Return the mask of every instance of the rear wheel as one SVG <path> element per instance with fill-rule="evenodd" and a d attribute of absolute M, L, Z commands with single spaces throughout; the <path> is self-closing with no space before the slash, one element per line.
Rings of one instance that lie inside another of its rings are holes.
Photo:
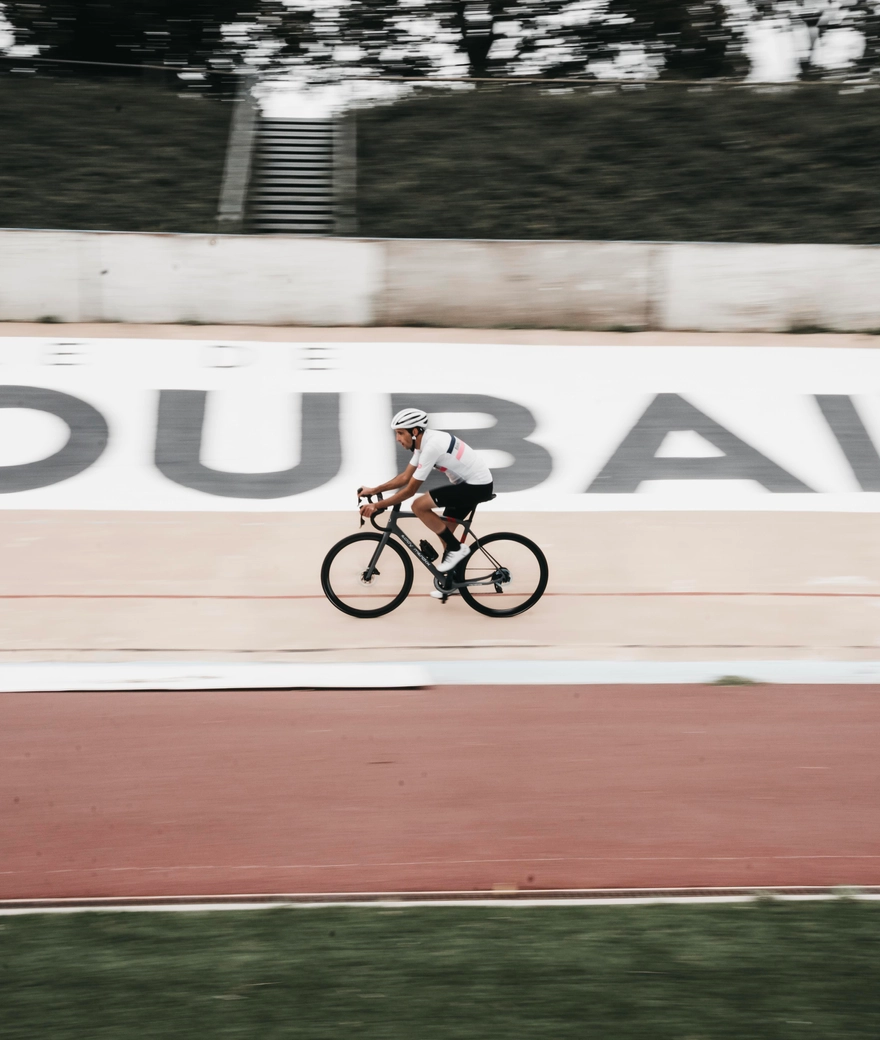
<path fill-rule="evenodd" d="M 332 547 L 325 557 L 321 571 L 321 582 L 324 593 L 333 605 L 349 615 L 361 618 L 375 618 L 391 612 L 405 600 L 413 584 L 413 568 L 411 560 L 399 542 L 391 538 L 385 545 L 372 573 L 368 577 L 368 568 L 383 535 L 363 531 L 347 537 Z"/>
<path fill-rule="evenodd" d="M 526 537 L 513 533 L 499 533 L 489 534 L 473 544 L 469 555 L 455 571 L 455 581 L 478 581 L 477 584 L 462 586 L 459 590 L 464 600 L 475 610 L 491 617 L 511 617 L 528 610 L 542 597 L 548 581 L 548 567 L 546 559 L 540 548 Z"/>

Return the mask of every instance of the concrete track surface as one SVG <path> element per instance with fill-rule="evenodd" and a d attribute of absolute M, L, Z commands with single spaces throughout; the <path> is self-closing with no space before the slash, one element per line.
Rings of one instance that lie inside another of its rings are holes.
<path fill-rule="evenodd" d="M 344 892 L 696 886 L 880 884 L 880 758 L 880 689 L 873 687 L 492 687 L 387 691 L 239 691 L 19 694 L 0 695 L 0 755 L 4 773 L 0 837 L 0 899 Z"/>
<path fill-rule="evenodd" d="M 323 597 L 319 577 L 322 558 L 332 543 L 358 529 L 354 513 L 251 514 L 22 511 L 0 512 L 0 549 L 5 563 L 0 583 L 1 660 L 108 660 L 137 657 L 335 661 L 452 659 L 665 660 L 801 659 L 877 660 L 880 625 L 880 570 L 875 518 L 872 514 L 780 513 L 494 513 L 478 519 L 477 531 L 514 530 L 533 538 L 546 551 L 551 571 L 547 594 L 535 608 L 512 619 L 489 619 L 475 613 L 457 597 L 444 605 L 430 598 L 431 577 L 418 563 L 413 593 L 397 611 L 378 619 L 360 620 L 340 613 Z"/>
<path fill-rule="evenodd" d="M 322 596 L 319 583 L 320 560 L 336 540 L 358 529 L 356 513 L 294 513 L 7 510 L 0 513 L 0 549 L 4 563 L 0 581 L 0 660 L 130 659 L 134 657 L 335 661 L 458 659 L 660 660 L 769 659 L 876 660 L 880 646 L 880 556 L 873 513 L 771 512 L 484 513 L 475 530 L 514 530 L 530 536 L 544 548 L 551 566 L 548 593 L 535 610 L 503 622 L 479 617 L 458 600 L 442 605 L 429 598 L 430 576 L 418 566 L 413 595 L 396 613 L 371 622 L 339 614 Z M 632 334 L 521 330 L 294 328 L 126 325 L 64 325 L 64 337 L 219 339 L 425 344 L 450 342 L 669 346 L 876 348 L 877 336 L 671 333 Z M 46 336 L 47 325 L 5 323 L 0 336 Z"/>

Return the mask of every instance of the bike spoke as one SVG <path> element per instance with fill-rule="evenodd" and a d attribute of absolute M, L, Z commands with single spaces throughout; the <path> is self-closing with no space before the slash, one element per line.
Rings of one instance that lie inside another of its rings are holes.
<path fill-rule="evenodd" d="M 528 540 L 515 535 L 486 536 L 492 551 L 479 544 L 465 562 L 458 578 L 467 582 L 461 593 L 475 609 L 491 615 L 512 616 L 532 606 L 544 591 L 547 579 L 546 561 L 538 548 Z"/>
<path fill-rule="evenodd" d="M 379 537 L 364 534 L 342 541 L 327 555 L 322 572 L 322 582 L 325 592 L 338 608 L 356 616 L 378 616 L 397 605 L 409 590 L 412 578 L 412 571 L 401 547 L 393 542 L 385 545 L 377 559 L 376 554 L 379 547 Z"/>

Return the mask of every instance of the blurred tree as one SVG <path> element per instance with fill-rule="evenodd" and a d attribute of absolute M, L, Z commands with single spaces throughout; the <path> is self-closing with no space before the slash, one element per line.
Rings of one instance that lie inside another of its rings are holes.
<path fill-rule="evenodd" d="M 131 0 L 5 0 L 4 11 L 18 42 L 39 45 L 42 56 L 82 61 L 196 66 L 215 79 L 247 60 L 265 65 L 301 64 L 393 75 L 424 75 L 441 70 L 481 79 L 498 75 L 581 76 L 596 73 L 642 77 L 651 70 L 665 78 L 700 79 L 746 75 L 749 65 L 745 41 L 752 25 L 765 20 L 796 35 L 801 53 L 801 76 L 814 78 L 846 67 L 863 72 L 880 68 L 880 0 Z M 850 56 L 835 66 L 829 55 L 841 52 L 845 34 Z M 83 74 L 101 74 L 100 67 Z"/>
<path fill-rule="evenodd" d="M 721 0 L 609 0 L 605 18 L 583 42 L 585 49 L 593 49 L 598 60 L 610 60 L 626 51 L 641 50 L 649 64 L 656 68 L 661 78 L 680 79 L 703 79 L 746 75 L 749 65 L 742 50 L 742 29 Z"/>
<path fill-rule="evenodd" d="M 801 79 L 819 79 L 827 75 L 838 75 L 845 69 L 848 75 L 865 75 L 880 72 L 880 0 L 756 0 L 751 16 L 752 23 L 768 22 L 775 26 L 783 26 L 795 39 Z"/>
<path fill-rule="evenodd" d="M 241 64 L 247 54 L 266 60 L 302 55 L 309 42 L 313 15 L 307 7 L 286 5 L 282 0 L 36 0 L 29 2 L 6 0 L 3 12 L 13 29 L 16 43 L 39 46 L 41 56 L 73 61 L 143 65 L 184 65 L 204 70 L 209 76 L 219 76 Z M 124 75 L 126 70 L 97 66 L 76 71 L 82 75 Z"/>
<path fill-rule="evenodd" d="M 649 65 L 674 78 L 698 78 L 731 75 L 745 70 L 736 32 L 722 0 L 589 0 L 490 0 L 484 3 L 467 0 L 387 0 L 377 3 L 354 0 L 341 9 L 340 38 L 358 48 L 356 64 L 382 72 L 415 75 L 436 67 L 438 46 L 444 45 L 466 65 L 466 75 L 479 78 L 529 73 L 548 77 L 588 75 L 591 63 L 618 63 L 622 55 L 640 54 L 642 75 Z"/>
<path fill-rule="evenodd" d="M 458 65 L 466 76 L 481 78 L 499 75 L 579 76 L 594 73 L 642 77 L 651 70 L 662 78 L 699 79 L 747 76 L 750 65 L 748 50 L 750 27 L 766 18 L 776 30 L 797 36 L 802 76 L 807 78 L 848 71 L 880 71 L 880 0 L 483 0 L 352 0 L 339 6 L 338 40 L 353 47 L 352 65 L 387 74 L 417 75 Z"/>
<path fill-rule="evenodd" d="M 365 0 L 352 0 L 341 9 L 341 38 L 358 48 L 356 64 L 389 74 L 421 75 L 444 65 L 452 74 L 456 65 L 462 74 L 476 79 L 531 70 L 541 72 L 539 55 L 552 52 L 562 45 L 561 24 L 569 8 L 584 6 L 569 0 L 489 0 L 485 3 L 466 0 L 386 0 L 376 3 Z"/>

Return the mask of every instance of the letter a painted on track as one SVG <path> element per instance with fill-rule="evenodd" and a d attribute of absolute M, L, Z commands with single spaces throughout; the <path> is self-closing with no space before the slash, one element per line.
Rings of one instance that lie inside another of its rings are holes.
<path fill-rule="evenodd" d="M 635 493 L 643 481 L 676 480 L 754 480 L 773 493 L 808 493 L 814 490 L 677 394 L 665 393 L 657 395 L 587 489 L 585 493 Z M 657 452 L 668 433 L 692 430 L 725 454 L 718 457 L 685 458 L 657 457 Z"/>

